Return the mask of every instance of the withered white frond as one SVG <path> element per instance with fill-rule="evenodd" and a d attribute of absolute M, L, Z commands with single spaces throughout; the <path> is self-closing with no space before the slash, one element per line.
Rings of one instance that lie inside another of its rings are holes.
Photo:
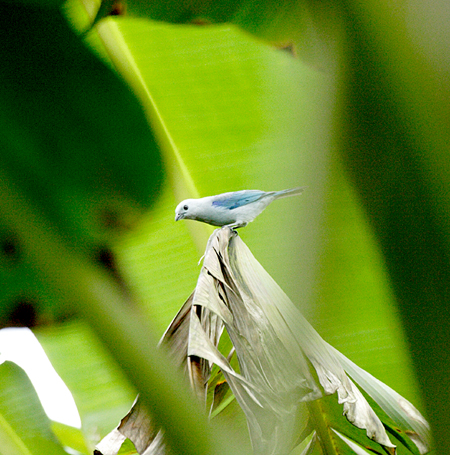
<path fill-rule="evenodd" d="M 329 454 L 324 437 L 332 438 L 354 451 L 365 453 L 367 447 L 376 452 L 382 448 L 393 455 L 397 450 L 387 434 L 385 426 L 409 454 L 420 455 L 428 452 L 430 438 L 428 424 L 414 406 L 387 386 L 360 368 L 323 340 L 254 257 L 235 231 L 225 227 L 215 231 L 209 239 L 196 288 L 168 328 L 162 340 L 168 347 L 174 360 L 190 378 L 192 387 L 201 401 L 206 404 L 208 389 L 214 396 L 213 403 L 216 407 L 225 395 L 214 395 L 217 380 L 211 377 L 212 367 L 216 365 L 225 379 L 246 417 L 254 453 L 258 455 L 288 455 L 299 441 L 300 411 L 307 404 L 312 416 L 304 429 L 305 454 L 314 451 L 314 445 L 320 444 L 323 453 Z M 140 446 L 138 452 L 147 455 L 163 455 L 167 452 L 159 426 L 150 423 L 150 419 L 138 402 L 118 428 L 119 432 L 134 441 L 133 430 L 140 444 L 144 438 L 136 425 L 136 421 L 147 420 L 141 425 L 147 433 L 146 447 Z M 334 406 L 341 405 L 341 414 L 333 417 L 341 420 L 333 428 L 333 418 L 327 419 L 326 428 L 318 424 L 314 403 L 334 398 Z M 219 350 L 219 342 L 225 328 L 239 363 L 232 365 L 231 356 Z M 363 431 L 351 431 L 344 436 L 341 430 L 343 422 L 353 428 L 344 419 Z M 111 440 L 121 441 L 116 429 L 110 434 Z"/>
<path fill-rule="evenodd" d="M 231 374 L 228 369 L 223 372 L 240 405 L 246 414 L 254 451 L 258 454 L 288 454 L 292 448 L 294 429 L 297 423 L 298 409 L 302 402 L 315 400 L 323 396 L 335 393 L 349 421 L 358 427 L 366 430 L 367 436 L 387 448 L 394 448 L 380 420 L 356 387 L 349 379 L 334 352 L 305 319 L 281 289 L 256 260 L 242 240 L 232 230 L 225 228 L 216 231 L 211 237 L 205 255 L 203 264 L 192 304 L 213 310 L 211 301 L 215 301 L 217 316 L 226 312 L 227 318 L 223 322 L 236 350 L 241 375 Z M 189 344 L 189 354 L 202 356 L 213 362 L 218 350 L 210 346 L 207 353 L 198 351 Z M 319 381 L 310 373 L 312 364 Z"/>

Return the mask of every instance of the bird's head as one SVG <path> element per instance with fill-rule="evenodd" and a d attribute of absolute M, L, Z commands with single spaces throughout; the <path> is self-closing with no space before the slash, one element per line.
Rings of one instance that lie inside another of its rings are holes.
<path fill-rule="evenodd" d="M 183 219 L 195 219 L 195 209 L 196 201 L 192 199 L 188 199 L 179 203 L 175 210 L 175 221 L 177 221 Z"/>

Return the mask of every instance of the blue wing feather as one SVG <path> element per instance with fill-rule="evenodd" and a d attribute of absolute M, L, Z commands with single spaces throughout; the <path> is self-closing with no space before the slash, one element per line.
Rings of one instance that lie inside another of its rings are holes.
<path fill-rule="evenodd" d="M 229 194 L 225 194 L 212 202 L 212 206 L 222 207 L 229 210 L 232 210 L 245 205 L 249 204 L 258 200 L 266 194 L 264 191 L 254 190 L 244 190 Z"/>

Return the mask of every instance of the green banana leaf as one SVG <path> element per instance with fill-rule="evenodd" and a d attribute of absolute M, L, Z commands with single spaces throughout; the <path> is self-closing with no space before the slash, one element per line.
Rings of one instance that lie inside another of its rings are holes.
<path fill-rule="evenodd" d="M 45 453 L 52 455 L 62 455 L 66 453 L 51 429 L 51 422 L 45 413 L 30 381 L 24 371 L 13 362 L 4 362 L 0 367 L 0 431 L 1 453 L 5 455 L 39 455 Z"/>
<path fill-rule="evenodd" d="M 76 321 L 40 328 L 35 331 L 37 337 L 47 354 L 50 360 L 73 395 L 81 418 L 84 436 L 90 447 L 94 447 L 100 435 L 114 427 L 126 413 L 134 399 L 136 392 L 125 376 L 121 368 L 116 364 L 90 327 L 83 323 Z M 68 441 L 67 446 L 72 447 Z M 64 434 L 59 434 L 62 439 Z"/>

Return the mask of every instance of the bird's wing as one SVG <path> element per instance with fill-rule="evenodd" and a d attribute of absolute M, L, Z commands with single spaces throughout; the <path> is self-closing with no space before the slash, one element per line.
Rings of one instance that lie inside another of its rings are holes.
<path fill-rule="evenodd" d="M 212 205 L 218 207 L 222 207 L 226 209 L 232 210 L 256 201 L 262 198 L 266 194 L 264 191 L 254 190 L 245 190 L 232 193 L 226 193 L 217 197 L 212 203 Z"/>

